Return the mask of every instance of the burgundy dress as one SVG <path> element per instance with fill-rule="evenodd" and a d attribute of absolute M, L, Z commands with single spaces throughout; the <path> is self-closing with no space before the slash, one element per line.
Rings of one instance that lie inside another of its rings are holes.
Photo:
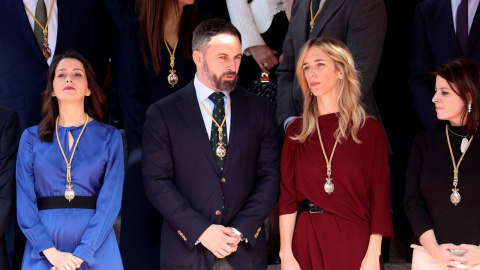
<path fill-rule="evenodd" d="M 307 211 L 301 212 L 296 223 L 292 246 L 294 255 L 302 270 L 315 269 L 340 269 L 344 270 L 359 269 L 366 252 L 371 234 L 379 234 L 388 237 L 393 237 L 390 207 L 387 145 L 381 124 L 372 118 L 368 118 L 357 134 L 362 143 L 358 144 L 350 137 L 337 145 L 332 161 L 332 181 L 335 187 L 334 192 L 329 195 L 324 191 L 326 172 L 326 163 L 316 132 L 302 144 L 289 138 L 301 132 L 302 119 L 295 120 L 288 129 L 283 148 L 281 164 L 282 179 L 280 201 L 280 215 L 295 213 L 301 200 L 308 199 L 327 212 L 312 214 Z M 330 157 L 335 140 L 333 135 L 338 126 L 338 118 L 335 113 L 319 116 L 319 125 L 327 156 Z"/>

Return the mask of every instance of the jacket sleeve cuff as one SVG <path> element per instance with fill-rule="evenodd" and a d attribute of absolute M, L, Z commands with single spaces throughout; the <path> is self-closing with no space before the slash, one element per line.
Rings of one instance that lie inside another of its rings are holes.
<path fill-rule="evenodd" d="M 33 245 L 31 257 L 34 259 L 41 259 L 45 258 L 42 252 L 44 250 L 50 248 L 55 247 L 51 239 L 47 238 L 43 238 L 38 241 Z"/>
<path fill-rule="evenodd" d="M 84 245 L 79 245 L 75 250 L 73 253 L 73 255 L 81 259 L 90 266 L 95 264 L 96 263 L 96 259 L 94 257 L 94 251 Z"/>

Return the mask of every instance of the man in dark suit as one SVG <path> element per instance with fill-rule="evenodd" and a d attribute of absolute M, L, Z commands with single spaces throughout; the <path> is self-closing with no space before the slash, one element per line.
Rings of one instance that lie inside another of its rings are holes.
<path fill-rule="evenodd" d="M 242 52 L 239 32 L 232 24 L 220 19 L 202 22 L 196 29 L 193 38 L 193 56 L 197 69 L 196 77 L 190 84 L 171 95 L 151 105 L 148 110 L 144 129 L 142 165 L 146 193 L 148 198 L 164 217 L 161 239 L 161 269 L 237 269 L 267 269 L 266 241 L 263 223 L 278 199 L 279 191 L 279 179 L 280 139 L 273 109 L 265 100 L 235 85 Z"/>
<path fill-rule="evenodd" d="M 18 141 L 20 137 L 20 130 L 18 116 L 14 111 L 6 107 L 0 106 L 0 269 L 8 269 L 9 265 L 7 255 L 5 236 L 6 229 L 7 229 L 13 216 L 14 205 L 15 203 L 14 199 L 15 175 L 15 170 L 16 154 L 18 145 Z"/>
<path fill-rule="evenodd" d="M 306 1 L 294 1 L 289 27 L 283 49 L 283 60 L 277 69 L 278 83 L 278 104 L 277 117 L 279 124 L 284 125 L 294 117 L 301 115 L 303 111 L 303 98 L 301 90 L 298 86 L 298 81 L 295 75 L 296 65 L 300 50 L 307 40 L 313 38 L 321 36 L 329 36 L 344 42 L 350 50 L 354 58 L 355 64 L 361 75 L 361 82 L 362 100 L 368 114 L 378 117 L 372 89 L 372 85 L 375 78 L 380 61 L 386 28 L 386 12 L 383 0 L 316 0 Z M 312 12 L 309 11 L 312 5 Z M 313 28 L 309 27 L 313 24 Z"/>
<path fill-rule="evenodd" d="M 107 73 L 110 45 L 109 34 L 108 30 L 110 26 L 109 19 L 101 0 L 31 0 L 27 1 L 11 0 L 0 1 L 0 24 L 3 28 L 0 32 L 0 104 L 16 111 L 19 115 L 21 130 L 33 125 L 37 125 L 40 120 L 42 93 L 46 86 L 46 73 L 53 56 L 69 50 L 75 50 L 88 59 L 95 71 L 100 85 L 103 85 Z M 42 52 L 43 45 L 39 44 L 33 30 L 39 26 L 27 9 L 41 21 L 37 6 L 38 2 L 44 2 L 44 6 L 46 15 L 45 22 L 48 21 L 48 42 L 53 55 L 46 59 Z M 49 11 L 53 3 L 52 13 Z"/>
<path fill-rule="evenodd" d="M 11 108 L 16 111 L 19 117 L 21 130 L 39 123 L 41 114 L 42 93 L 46 87 L 47 71 L 54 55 L 61 54 L 69 50 L 74 50 L 80 53 L 88 59 L 96 73 L 99 84 L 103 86 L 107 73 L 111 42 L 109 37 L 111 24 L 109 17 L 101 0 L 5 0 L 0 2 L 0 24 L 3 28 L 0 32 L 0 105 Z M 15 234 L 15 245 L 13 269 L 20 269 L 25 243 L 25 238 L 17 226 Z M 48 46 L 51 50 L 52 55 L 47 58 L 42 54 L 43 44 L 42 29 L 33 17 L 35 17 L 44 28 L 48 20 L 47 35 Z M 39 37 L 35 35 L 36 30 L 41 32 Z"/>
<path fill-rule="evenodd" d="M 474 61 L 480 65 L 480 15 L 478 7 L 479 0 L 426 0 L 417 5 L 412 29 L 411 44 L 411 52 L 409 64 L 410 70 L 409 86 L 413 106 L 420 118 L 426 130 L 433 128 L 432 123 L 437 121 L 435 107 L 432 101 L 435 78 L 429 73 L 436 69 L 439 65 L 444 64 L 451 60 L 459 58 L 466 58 Z"/>

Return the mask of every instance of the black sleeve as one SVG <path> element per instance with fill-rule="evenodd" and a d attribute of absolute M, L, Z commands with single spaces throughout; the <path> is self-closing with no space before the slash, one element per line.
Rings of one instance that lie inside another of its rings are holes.
<path fill-rule="evenodd" d="M 13 215 L 14 205 L 15 170 L 16 156 L 20 132 L 20 128 L 18 116 L 14 111 L 1 108 L 0 111 L 1 116 L 0 117 L 3 121 L 0 122 L 0 235 L 3 235 Z"/>
<path fill-rule="evenodd" d="M 433 225 L 429 215 L 425 200 L 421 192 L 419 183 L 420 181 L 420 176 L 423 164 L 425 142 L 424 137 L 421 133 L 415 139 L 412 149 L 407 169 L 406 176 L 405 206 L 405 210 L 411 224 L 415 236 L 418 240 L 422 234 L 428 230 L 433 229 Z"/>

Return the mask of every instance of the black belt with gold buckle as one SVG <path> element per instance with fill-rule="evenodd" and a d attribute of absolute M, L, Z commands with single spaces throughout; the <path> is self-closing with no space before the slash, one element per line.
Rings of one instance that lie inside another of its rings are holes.
<path fill-rule="evenodd" d="M 326 210 L 315 205 L 314 203 L 307 199 L 305 199 L 301 201 L 300 207 L 301 211 L 307 211 L 310 213 L 321 213 L 326 212 Z"/>

